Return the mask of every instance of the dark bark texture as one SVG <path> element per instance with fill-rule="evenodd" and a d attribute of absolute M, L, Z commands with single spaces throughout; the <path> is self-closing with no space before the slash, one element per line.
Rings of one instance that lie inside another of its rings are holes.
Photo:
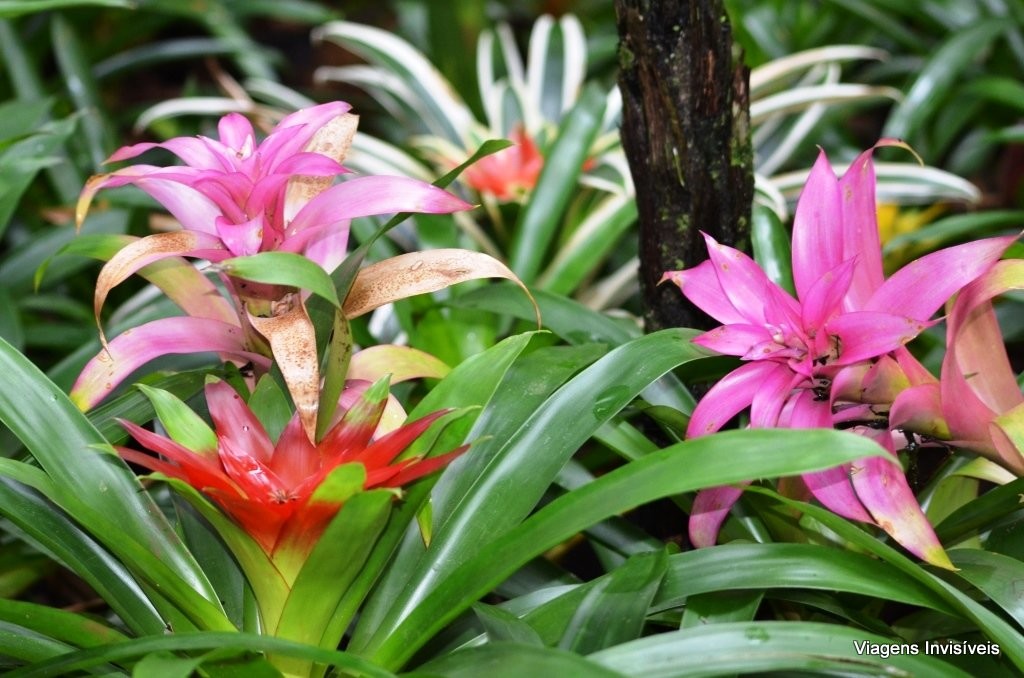
<path fill-rule="evenodd" d="M 726 244 L 749 251 L 749 230 L 753 185 L 753 165 L 749 123 L 749 70 L 742 65 L 742 54 L 732 41 L 730 26 L 722 0 L 615 0 L 619 35 L 620 88 L 623 96 L 622 140 L 636 186 L 640 228 L 640 283 L 646 331 L 678 326 L 707 328 L 718 324 L 687 302 L 674 285 L 657 285 L 665 271 L 690 268 L 708 257 L 700 230 Z"/>

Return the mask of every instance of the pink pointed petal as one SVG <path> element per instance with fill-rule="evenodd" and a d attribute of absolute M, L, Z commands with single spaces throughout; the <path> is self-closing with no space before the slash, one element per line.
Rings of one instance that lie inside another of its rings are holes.
<path fill-rule="evenodd" d="M 882 285 L 884 278 L 877 218 L 876 191 L 876 179 L 872 158 L 874 147 L 859 155 L 839 181 L 839 189 L 841 198 L 843 259 L 856 259 L 855 271 L 846 298 L 845 310 L 861 310 L 876 289 Z"/>
<path fill-rule="evenodd" d="M 832 362 L 837 365 L 847 365 L 883 355 L 901 347 L 913 339 L 932 323 L 882 312 L 854 312 L 841 315 L 833 319 L 826 324 L 828 335 L 837 337 L 839 342 L 839 357 Z"/>
<path fill-rule="evenodd" d="M 744 360 L 766 360 L 785 361 L 788 359 L 798 359 L 805 354 L 805 350 L 781 345 L 772 340 L 768 340 L 751 346 L 748 351 L 740 357 Z"/>
<path fill-rule="evenodd" d="M 279 122 L 273 131 L 260 146 L 260 151 L 269 167 L 267 172 L 275 172 L 278 164 L 299 151 L 305 149 L 317 133 L 334 119 L 344 115 L 352 108 L 349 104 L 342 102 L 331 102 L 299 110 L 287 116 Z"/>
<path fill-rule="evenodd" d="M 191 187 L 179 181 L 148 179 L 165 171 L 164 168 L 146 165 L 133 165 L 111 173 L 93 176 L 86 183 L 76 204 L 76 225 L 81 227 L 95 194 L 101 189 L 132 184 L 136 184 L 164 205 L 187 229 L 212 232 L 212 221 L 220 213 L 215 204 Z"/>
<path fill-rule="evenodd" d="M 218 217 L 215 223 L 218 234 L 225 247 L 235 256 L 249 256 L 257 253 L 262 243 L 264 231 L 264 218 L 261 213 L 252 219 L 241 223 L 234 223 L 223 217 Z"/>
<path fill-rule="evenodd" d="M 970 386 L 979 399 L 996 412 L 1005 412 L 1016 407 L 1024 401 L 1006 352 L 1002 335 L 990 300 L 1006 292 L 1024 289 L 1024 260 L 1015 259 L 997 262 L 988 272 L 962 291 L 953 306 L 948 325 L 947 342 L 950 347 L 947 359 L 953 354 L 962 374 L 971 374 Z"/>
<path fill-rule="evenodd" d="M 893 402 L 903 390 L 912 385 L 906 374 L 897 361 L 888 355 L 883 355 L 870 367 L 866 375 L 859 398 L 859 402 L 879 404 L 884 404 Z M 929 384 L 937 383 L 930 380 Z"/>
<path fill-rule="evenodd" d="M 738 413 L 750 405 L 755 394 L 760 387 L 763 380 L 777 369 L 777 365 L 770 362 L 752 362 L 737 368 L 718 381 L 701 400 L 693 411 L 686 434 L 687 438 L 702 436 L 716 432 Z"/>
<path fill-rule="evenodd" d="M 870 457 L 855 463 L 851 479 L 857 495 L 880 527 L 896 541 L 909 551 L 930 564 L 950 570 L 955 570 L 911 490 L 902 471 L 894 461 L 894 457 Z M 884 435 L 888 436 L 888 431 L 882 431 Z"/>
<path fill-rule="evenodd" d="M 761 382 L 754 394 L 751 405 L 750 426 L 754 428 L 771 428 L 779 426 L 779 417 L 782 409 L 794 388 L 805 379 L 802 375 L 794 373 L 787 365 L 777 364 L 773 370 L 762 375 Z"/>
<path fill-rule="evenodd" d="M 719 327 L 703 334 L 693 339 L 693 343 L 726 355 L 743 356 L 747 354 L 753 346 L 764 343 L 773 343 L 770 333 L 762 326 L 745 324 L 731 324 Z"/>
<path fill-rule="evenodd" d="M 219 439 L 233 441 L 237 448 L 242 449 L 262 463 L 269 464 L 272 458 L 274 447 L 265 429 L 235 389 L 226 382 L 218 380 L 206 383 L 205 392 L 208 407 Z"/>
<path fill-rule="evenodd" d="M 176 317 L 157 320 L 122 333 L 86 365 L 71 390 L 70 397 L 80 409 L 87 410 L 92 408 L 137 368 L 162 355 L 215 352 L 246 361 L 252 361 L 265 369 L 269 368 L 269 362 L 265 357 L 247 350 L 242 331 L 238 326 L 203 318 Z"/>
<path fill-rule="evenodd" d="M 924 320 L 929 319 L 943 304 L 948 298 L 989 269 L 1015 240 L 1016 235 L 981 240 L 937 251 L 908 264 L 887 280 L 872 296 L 864 308 L 869 311 L 879 311 Z"/>
<path fill-rule="evenodd" d="M 895 398 L 890 409 L 889 420 L 891 429 L 899 428 L 940 439 L 948 440 L 951 436 L 950 430 L 943 415 L 939 384 L 923 384 L 905 389 Z"/>
<path fill-rule="evenodd" d="M 906 375 L 911 385 L 918 385 L 928 383 L 938 383 L 938 380 L 904 347 L 891 352 L 898 365 L 900 370 Z"/>
<path fill-rule="evenodd" d="M 810 491 L 825 507 L 837 514 L 849 519 L 872 523 L 872 519 L 854 492 L 850 480 L 850 475 L 854 470 L 844 466 L 813 473 L 805 474 L 801 477 Z"/>
<path fill-rule="evenodd" d="M 405 177 L 383 176 L 367 176 L 351 179 L 321 192 L 300 210 L 287 229 L 288 235 L 358 217 L 401 212 L 446 213 L 470 209 L 472 206 L 444 190 L 418 180 Z"/>
<path fill-rule="evenodd" d="M 192 185 L 199 176 L 189 168 L 182 167 L 162 168 L 143 165 L 133 165 L 106 175 L 100 175 L 90 178 L 80 196 L 76 209 L 76 217 L 80 225 L 95 193 L 100 189 L 133 184 L 154 198 L 162 205 L 188 230 L 209 233 L 213 233 L 213 220 L 222 213 L 219 206 Z"/>
<path fill-rule="evenodd" d="M 822 327 L 828 320 L 841 311 L 842 301 L 850 286 L 854 273 L 855 260 L 851 259 L 842 263 L 835 269 L 826 272 L 812 285 L 805 296 L 801 297 L 803 327 L 810 329 L 817 329 Z"/>
<path fill-rule="evenodd" d="M 775 285 L 767 277 L 763 270 L 746 254 L 728 246 L 720 244 L 707 234 L 703 234 L 710 258 L 722 289 L 734 308 L 745 318 L 747 323 L 765 324 L 764 297 L 766 288 Z"/>
<path fill-rule="evenodd" d="M 690 543 L 699 548 L 712 546 L 716 543 L 719 531 L 731 508 L 740 497 L 749 481 L 735 486 L 725 486 L 702 490 L 696 495 L 691 512 L 688 529 Z"/>
<path fill-rule="evenodd" d="M 306 246 L 303 252 L 307 258 L 317 263 L 329 273 L 333 272 L 342 262 L 346 256 L 350 227 L 350 221 L 346 220 L 325 229 L 321 229 L 318 233 Z"/>
<path fill-rule="evenodd" d="M 665 272 L 660 282 L 670 281 L 677 285 L 685 297 L 692 303 L 713 318 L 725 324 L 748 323 L 747 319 L 734 308 L 720 285 L 714 265 L 709 259 L 694 267 L 686 270 Z"/>
<path fill-rule="evenodd" d="M 799 198 L 794 215 L 792 250 L 793 275 L 798 298 L 804 299 L 815 282 L 828 271 L 838 266 L 844 259 L 841 227 L 843 216 L 841 195 L 838 182 L 823 150 L 814 164 Z"/>
<path fill-rule="evenodd" d="M 274 174 L 292 176 L 297 175 L 321 178 L 328 178 L 351 172 L 336 160 L 319 153 L 299 152 L 284 159 L 274 170 Z"/>
<path fill-rule="evenodd" d="M 805 474 L 801 476 L 810 491 L 825 507 L 846 518 L 867 522 L 871 522 L 871 518 L 858 499 L 850 482 L 848 467 L 846 465 L 818 472 Z M 827 399 L 821 400 L 811 390 L 804 390 L 794 399 L 789 421 L 789 428 L 833 428 L 831 403 Z"/>
<path fill-rule="evenodd" d="M 251 153 L 255 146 L 255 132 L 249 120 L 241 114 L 232 112 L 222 117 L 218 124 L 218 133 L 220 142 L 227 147 L 244 155 Z"/>

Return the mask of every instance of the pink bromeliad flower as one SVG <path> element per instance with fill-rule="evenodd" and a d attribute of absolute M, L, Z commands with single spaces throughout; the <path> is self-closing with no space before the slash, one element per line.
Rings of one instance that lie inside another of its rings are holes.
<path fill-rule="evenodd" d="M 1015 238 L 995 238 L 941 250 L 909 264 L 888 279 L 884 278 L 877 224 L 872 149 L 859 156 L 840 180 L 836 178 L 823 151 L 812 169 L 797 206 L 793 231 L 792 262 L 796 299 L 770 280 L 751 258 L 706 236 L 710 259 L 691 269 L 665 273 L 692 303 L 724 324 L 695 339 L 695 343 L 746 362 L 717 383 L 694 409 L 687 436 L 711 435 L 748 407 L 751 427 L 831 428 L 838 423 L 873 438 L 893 454 L 896 448 L 883 416 L 867 405 L 839 407 L 832 382 L 843 379 L 844 370 L 858 370 L 881 361 L 880 370 L 894 363 L 905 373 L 916 374 L 923 370 L 903 347 L 931 324 L 931 317 L 951 295 L 987 270 Z M 810 492 L 828 508 L 847 518 L 877 524 L 909 550 L 933 564 L 952 567 L 901 472 L 883 457 L 802 476 Z M 743 491 L 738 487 L 708 489 L 697 495 L 690 521 L 690 540 L 697 546 L 712 545 L 729 510 Z"/>
<path fill-rule="evenodd" d="M 445 213 L 471 207 L 446 191 L 412 178 L 389 176 L 362 176 L 331 186 L 333 177 L 349 172 L 338 162 L 346 153 L 357 121 L 346 102 L 331 102 L 299 111 L 283 118 L 262 142 L 257 142 L 252 124 L 237 112 L 223 117 L 218 124 L 219 139 L 179 137 L 160 143 L 142 143 L 118 149 L 106 162 L 129 160 L 157 147 L 177 155 L 186 165 L 164 167 L 142 164 L 133 165 L 90 179 L 80 198 L 78 210 L 82 215 L 99 189 L 132 184 L 149 193 L 179 221 L 189 238 L 176 241 L 181 247 L 175 254 L 187 255 L 194 252 L 211 262 L 270 250 L 303 253 L 330 272 L 344 257 L 351 218 L 404 211 Z"/>
<path fill-rule="evenodd" d="M 304 303 L 306 292 L 292 285 L 258 282 L 251 272 L 239 273 L 237 267 L 249 257 L 264 255 L 259 274 L 276 265 L 265 257 L 305 257 L 331 273 L 345 257 L 350 223 L 353 218 L 402 212 L 449 213 L 472 207 L 450 193 L 422 181 L 398 176 L 363 176 L 332 183 L 347 170 L 340 164 L 349 148 L 358 120 L 345 102 L 333 102 L 302 110 L 283 118 L 266 138 L 258 142 L 252 124 L 240 114 L 229 114 L 218 122 L 219 139 L 179 137 L 160 143 L 143 143 L 118 149 L 109 160 L 122 162 L 158 147 L 171 152 L 185 164 L 165 167 L 137 163 L 90 179 L 80 197 L 76 213 L 80 225 L 98 190 L 132 184 L 158 200 L 178 221 L 182 229 L 130 240 L 106 264 L 99 275 L 94 301 L 96 320 L 110 290 L 137 272 L 147 277 L 184 310 L 188 317 L 163 318 L 126 331 L 110 342 L 85 366 L 69 395 L 83 409 L 92 408 L 136 368 L 157 357 L 173 353 L 215 352 L 224 359 L 253 364 L 258 374 L 268 370 L 272 355 L 282 371 L 309 433 L 315 424 L 319 377 L 313 330 Z M 226 296 L 203 274 L 184 261 L 183 257 L 215 261 Z"/>

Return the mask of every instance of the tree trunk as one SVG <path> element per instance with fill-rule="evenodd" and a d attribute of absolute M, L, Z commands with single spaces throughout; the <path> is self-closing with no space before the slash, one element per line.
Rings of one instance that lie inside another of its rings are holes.
<path fill-rule="evenodd" d="M 620 87 L 623 98 L 622 140 L 636 186 L 640 228 L 640 286 L 647 332 L 674 326 L 705 328 L 718 325 L 684 299 L 675 285 L 657 285 L 664 272 L 692 267 L 708 257 L 701 231 L 726 244 L 749 251 L 749 227 L 753 188 L 753 165 L 749 123 L 749 70 L 742 65 L 742 51 L 733 47 L 730 24 L 721 0 L 615 0 L 619 35 Z"/>

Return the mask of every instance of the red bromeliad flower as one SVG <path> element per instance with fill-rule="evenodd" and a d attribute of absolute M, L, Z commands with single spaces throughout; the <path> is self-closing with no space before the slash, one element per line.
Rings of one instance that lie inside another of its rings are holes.
<path fill-rule="evenodd" d="M 466 170 L 462 178 L 466 184 L 482 194 L 491 195 L 499 201 L 507 201 L 520 197 L 534 189 L 545 160 L 534 142 L 520 125 L 510 133 L 510 139 L 515 145 L 482 159 Z"/>
<path fill-rule="evenodd" d="M 710 259 L 691 269 L 666 273 L 664 278 L 675 282 L 689 300 L 724 325 L 694 339 L 695 343 L 748 361 L 716 383 L 695 409 L 686 435 L 699 436 L 716 432 L 735 415 L 749 407 L 752 427 L 832 428 L 837 422 L 872 437 L 890 452 L 895 451 L 887 430 L 877 434 L 878 414 L 866 405 L 840 403 L 833 382 L 850 381 L 848 374 L 877 364 L 876 373 L 895 362 L 902 374 L 917 375 L 924 371 L 903 347 L 931 323 L 930 318 L 952 294 L 986 271 L 1015 238 L 990 239 L 938 251 L 908 265 L 886 280 L 883 273 L 876 214 L 872 149 L 859 156 L 841 180 L 835 177 L 823 151 L 812 170 L 797 206 L 793 231 L 793 272 L 797 295 L 795 299 L 773 282 L 749 256 L 706 237 Z M 914 553 L 935 564 L 948 565 L 948 560 L 903 476 L 884 458 L 871 458 L 860 463 L 802 476 L 806 486 L 826 507 L 848 518 L 877 524 Z M 722 521 L 743 490 L 733 487 L 708 489 L 697 495 L 690 523 L 691 540 L 698 546 L 714 544 Z"/>
<path fill-rule="evenodd" d="M 343 503 L 330 498 L 329 486 L 337 471 L 346 465 L 361 464 L 366 472 L 362 489 L 397 488 L 443 467 L 466 449 L 466 445 L 440 456 L 393 461 L 448 410 L 439 411 L 376 437 L 379 423 L 388 399 L 388 380 L 384 378 L 366 390 L 316 446 L 304 433 L 297 415 L 291 419 L 275 445 L 258 419 L 231 386 L 219 380 L 206 385 L 206 396 L 215 432 L 202 425 L 200 436 L 189 436 L 189 445 L 156 434 L 123 419 L 119 422 L 139 443 L 164 459 L 122 447 L 117 451 L 126 460 L 185 483 L 207 496 L 249 534 L 272 560 L 282 546 L 308 554 Z"/>

